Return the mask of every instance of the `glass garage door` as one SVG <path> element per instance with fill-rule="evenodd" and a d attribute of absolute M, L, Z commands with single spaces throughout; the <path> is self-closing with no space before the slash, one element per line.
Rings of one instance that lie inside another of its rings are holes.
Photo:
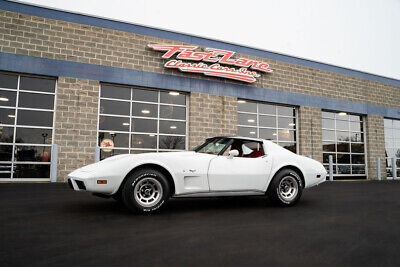
<path fill-rule="evenodd" d="M 53 137 L 53 123 L 56 81 L 55 79 L 8 73 L 0 73 L 0 180 L 6 181 L 17 180 L 48 180 L 50 177 L 50 170 L 51 148 Z"/>
<path fill-rule="evenodd" d="M 329 170 L 329 155 L 333 155 L 333 171 L 335 179 L 352 179 L 359 178 L 366 179 L 365 149 L 364 138 L 364 125 L 362 116 L 354 114 L 348 114 L 344 112 L 332 112 L 322 111 L 322 130 L 323 152 L 323 163 L 328 172 Z"/>
<path fill-rule="evenodd" d="M 263 103 L 259 103 L 241 99 L 238 99 L 238 135 L 241 136 L 257 138 L 261 138 L 272 141 L 289 150 L 295 153 L 297 152 L 296 133 L 296 108 L 292 106 L 285 106 Z"/>
<path fill-rule="evenodd" d="M 98 140 L 98 146 L 101 147 L 100 158 L 103 159 L 117 154 L 154 152 L 186 150 L 187 125 L 187 95 L 179 92 L 154 90 L 150 89 L 126 87 L 106 84 L 102 84 L 100 95 Z"/>
<path fill-rule="evenodd" d="M 393 176 L 392 169 L 393 171 L 392 163 L 392 159 L 395 158 L 396 160 L 396 173 L 398 178 L 400 175 L 400 120 L 388 119 L 384 119 L 384 129 L 385 141 L 386 163 L 386 167 L 387 177 L 391 178 Z"/>

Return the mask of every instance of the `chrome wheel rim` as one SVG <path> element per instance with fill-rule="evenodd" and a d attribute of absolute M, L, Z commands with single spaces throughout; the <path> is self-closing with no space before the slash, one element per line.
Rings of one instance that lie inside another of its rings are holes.
<path fill-rule="evenodd" d="M 297 181 L 294 177 L 290 176 L 286 176 L 280 181 L 278 190 L 281 197 L 283 199 L 286 201 L 291 201 L 297 196 L 298 190 L 298 185 Z"/>
<path fill-rule="evenodd" d="M 163 193 L 162 185 L 159 181 L 152 177 L 146 177 L 142 179 L 134 186 L 134 196 L 137 203 L 144 207 L 151 207 L 155 205 L 161 200 Z"/>

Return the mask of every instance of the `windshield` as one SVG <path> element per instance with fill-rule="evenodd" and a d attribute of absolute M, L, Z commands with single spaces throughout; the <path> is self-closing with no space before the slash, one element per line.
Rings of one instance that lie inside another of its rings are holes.
<path fill-rule="evenodd" d="M 225 138 L 221 137 L 223 138 L 215 138 L 209 139 L 203 144 L 195 148 L 194 147 L 194 151 L 201 153 L 205 153 L 218 155 L 230 142 L 232 140 L 229 138 Z"/>

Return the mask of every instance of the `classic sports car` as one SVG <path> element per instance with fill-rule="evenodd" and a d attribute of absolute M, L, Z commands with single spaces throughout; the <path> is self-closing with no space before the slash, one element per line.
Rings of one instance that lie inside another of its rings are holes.
<path fill-rule="evenodd" d="M 133 212 L 144 213 L 150 213 L 161 208 L 170 197 L 204 197 L 250 195 L 268 196 L 273 203 L 283 206 L 292 206 L 300 199 L 303 188 L 308 188 L 319 184 L 325 181 L 327 172 L 321 163 L 309 158 L 297 155 L 267 140 L 242 137 L 212 137 L 192 151 L 118 155 L 78 169 L 69 174 L 68 184 L 76 191 L 89 191 L 99 196 L 110 197 L 120 200 Z"/>

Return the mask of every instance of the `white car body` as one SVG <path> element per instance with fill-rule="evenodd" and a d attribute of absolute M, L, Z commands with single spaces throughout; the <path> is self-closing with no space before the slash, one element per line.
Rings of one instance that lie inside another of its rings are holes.
<path fill-rule="evenodd" d="M 233 157 L 194 152 L 195 151 L 134 154 L 127 154 L 114 156 L 93 164 L 77 169 L 68 175 L 70 186 L 77 191 L 87 191 L 108 196 L 116 194 L 124 180 L 132 171 L 145 166 L 150 166 L 160 168 L 169 173 L 169 178 L 173 188 L 172 197 L 186 197 L 244 195 L 264 195 L 274 175 L 283 168 L 291 168 L 297 171 L 302 179 L 302 187 L 307 188 L 317 185 L 325 181 L 327 172 L 321 163 L 312 159 L 295 154 L 267 140 L 238 137 L 231 137 L 262 142 L 265 153 L 263 157 L 253 158 Z M 108 182 L 99 184 L 98 180 Z"/>

